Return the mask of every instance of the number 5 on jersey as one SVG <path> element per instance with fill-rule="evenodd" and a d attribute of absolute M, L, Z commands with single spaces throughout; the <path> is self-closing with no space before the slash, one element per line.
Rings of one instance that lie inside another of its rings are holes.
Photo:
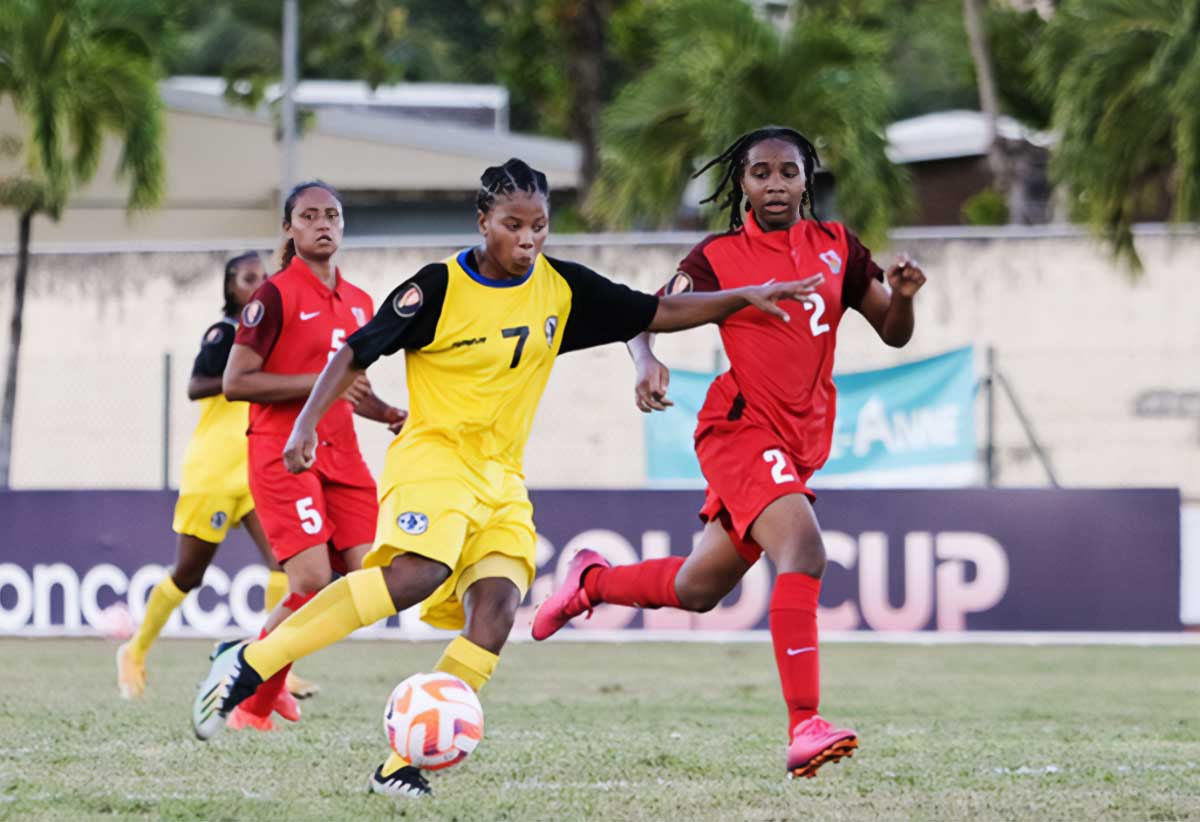
<path fill-rule="evenodd" d="M 295 505 L 302 529 L 306 534 L 314 535 L 320 532 L 323 526 L 323 520 L 318 510 L 313 507 L 314 499 L 310 496 L 298 500 Z"/>

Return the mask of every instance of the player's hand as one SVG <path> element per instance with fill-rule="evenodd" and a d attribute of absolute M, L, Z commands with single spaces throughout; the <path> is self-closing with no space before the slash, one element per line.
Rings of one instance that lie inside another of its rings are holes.
<path fill-rule="evenodd" d="M 802 301 L 815 292 L 825 279 L 821 273 L 802 280 L 777 283 L 773 279 L 762 285 L 745 287 L 742 291 L 744 297 L 750 305 L 779 318 L 786 322 L 790 321 L 790 315 L 777 303 L 781 300 L 788 299 Z"/>
<path fill-rule="evenodd" d="M 294 427 L 286 443 L 283 455 L 284 464 L 288 471 L 295 475 L 311 468 L 315 460 L 315 452 L 318 442 L 316 433 L 314 429 L 304 430 Z"/>
<path fill-rule="evenodd" d="M 674 403 L 667 398 L 670 373 L 668 368 L 655 357 L 647 356 L 637 362 L 637 380 L 635 388 L 635 399 L 638 409 L 645 413 L 656 411 L 664 411 Z"/>
<path fill-rule="evenodd" d="M 393 406 L 389 406 L 386 415 L 386 422 L 389 432 L 395 435 L 399 434 L 403 427 L 408 417 L 408 413 L 406 410 L 397 408 Z"/>
<path fill-rule="evenodd" d="M 893 294 L 910 300 L 926 282 L 926 276 L 917 263 L 906 253 L 897 256 L 895 260 L 885 273 L 885 278 Z"/>
<path fill-rule="evenodd" d="M 342 398 L 347 400 L 356 407 L 368 396 L 372 393 L 372 387 L 364 371 L 358 374 L 355 378 L 353 383 L 343 392 Z"/>

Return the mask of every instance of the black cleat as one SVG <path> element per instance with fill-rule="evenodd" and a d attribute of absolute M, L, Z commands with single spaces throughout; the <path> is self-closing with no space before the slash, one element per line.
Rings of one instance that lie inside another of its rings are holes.
<path fill-rule="evenodd" d="M 398 798 L 417 798 L 433 795 L 428 782 L 419 769 L 411 765 L 404 766 L 384 777 L 382 773 L 383 765 L 380 765 L 370 779 L 368 788 L 370 793 L 376 793 Z"/>

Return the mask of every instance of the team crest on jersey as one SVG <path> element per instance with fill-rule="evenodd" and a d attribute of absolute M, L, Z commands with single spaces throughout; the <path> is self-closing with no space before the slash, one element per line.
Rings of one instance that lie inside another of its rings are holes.
<path fill-rule="evenodd" d="M 835 250 L 831 249 L 820 254 L 819 257 L 829 268 L 834 275 L 839 274 L 842 267 L 842 260 Z"/>
<path fill-rule="evenodd" d="M 428 528 L 429 522 L 427 515 L 421 513 L 408 511 L 398 516 L 397 521 L 397 526 L 406 533 L 412 535 L 420 535 L 426 532 Z"/>
<path fill-rule="evenodd" d="M 693 289 L 693 282 L 690 276 L 682 271 L 678 271 L 671 279 L 668 283 L 664 291 L 665 296 L 670 296 L 683 293 L 690 293 Z"/>
<path fill-rule="evenodd" d="M 220 326 L 216 326 L 209 330 L 204 339 L 204 342 L 209 344 L 219 342 L 223 335 L 223 330 Z"/>
<path fill-rule="evenodd" d="M 413 283 L 393 299 L 392 306 L 396 314 L 402 318 L 412 318 L 420 308 L 423 302 L 423 293 L 419 285 Z"/>
<path fill-rule="evenodd" d="M 366 324 L 366 320 L 365 311 L 361 308 L 357 306 L 351 307 L 351 311 L 357 323 L 360 327 Z"/>
<path fill-rule="evenodd" d="M 244 326 L 252 328 L 258 325 L 265 315 L 265 308 L 263 304 L 260 300 L 255 299 L 248 303 L 244 308 L 241 315 L 241 321 Z"/>
<path fill-rule="evenodd" d="M 558 318 L 556 315 L 552 315 L 546 318 L 544 326 L 544 330 L 548 346 L 553 348 L 554 338 L 556 333 L 558 322 Z"/>
<path fill-rule="evenodd" d="M 227 520 L 227 514 L 221 510 L 212 515 L 210 522 L 211 527 L 215 529 L 221 529 Z"/>

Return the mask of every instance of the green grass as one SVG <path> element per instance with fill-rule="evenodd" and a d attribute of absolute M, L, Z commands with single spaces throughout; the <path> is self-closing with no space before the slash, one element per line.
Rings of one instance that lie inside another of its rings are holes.
<path fill-rule="evenodd" d="M 627 820 L 1116 819 L 1200 820 L 1200 660 L 1194 648 L 1043 648 L 968 646 L 831 645 L 823 648 L 824 715 L 859 729 L 862 747 L 854 758 L 825 768 L 815 781 L 790 782 L 783 778 L 783 711 L 769 645 L 523 643 L 510 647 L 484 696 L 487 730 L 482 746 L 465 764 L 433 778 L 434 799 L 399 802 L 364 794 L 365 779 L 386 753 L 381 718 L 383 702 L 393 685 L 409 673 L 432 668 L 440 643 L 346 642 L 301 663 L 302 673 L 326 686 L 323 694 L 304 704 L 305 720 L 274 734 L 228 731 L 206 745 L 192 739 L 188 712 L 194 684 L 206 668 L 207 643 L 163 641 L 150 654 L 150 692 L 142 704 L 123 704 L 116 696 L 110 642 L 80 640 L 4 640 L 0 653 L 0 818 L 147 817 L 169 819 Z"/>

